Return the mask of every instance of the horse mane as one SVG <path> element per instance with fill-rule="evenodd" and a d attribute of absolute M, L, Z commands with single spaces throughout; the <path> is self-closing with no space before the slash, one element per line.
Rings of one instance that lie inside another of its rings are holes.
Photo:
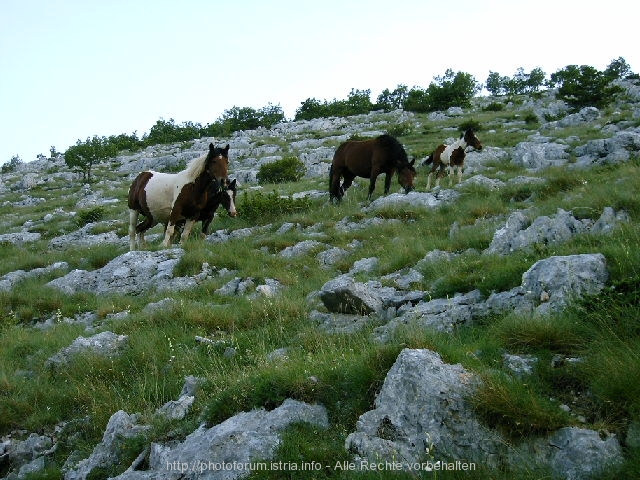
<path fill-rule="evenodd" d="M 396 138 L 392 136 L 387 134 L 383 134 L 377 138 L 381 146 L 391 153 L 392 157 L 398 159 L 398 165 L 404 165 L 409 163 L 407 154 L 404 148 Z"/>
<path fill-rule="evenodd" d="M 205 169 L 206 162 L 209 156 L 209 153 L 199 157 L 191 160 L 183 172 L 190 181 L 194 181 Z"/>

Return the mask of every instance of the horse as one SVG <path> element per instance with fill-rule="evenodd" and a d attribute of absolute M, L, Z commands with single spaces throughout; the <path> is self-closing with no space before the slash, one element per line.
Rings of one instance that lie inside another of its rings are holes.
<path fill-rule="evenodd" d="M 182 244 L 186 241 L 194 224 L 208 201 L 211 183 L 218 191 L 227 178 L 229 162 L 228 158 L 229 144 L 224 148 L 217 148 L 211 143 L 207 154 L 192 160 L 185 169 L 177 173 L 166 173 L 151 171 L 141 172 L 131 184 L 128 195 L 130 251 L 136 248 L 136 232 L 138 236 L 138 246 L 142 247 L 145 243 L 144 232 L 159 223 L 166 224 L 163 248 L 169 247 L 176 225 L 179 221 L 185 220 L 185 227 L 180 239 Z M 140 224 L 136 225 L 139 214 L 144 214 L 145 218 Z"/>
<path fill-rule="evenodd" d="M 231 183 L 228 179 L 224 179 L 222 188 L 219 188 L 212 182 L 209 187 L 208 198 L 207 203 L 201 211 L 199 216 L 196 221 L 202 221 L 202 231 L 201 235 L 205 237 L 209 234 L 208 230 L 217 209 L 221 204 L 225 209 L 230 217 L 236 217 L 238 214 L 235 207 L 235 200 L 237 191 L 235 178 Z M 180 230 L 185 225 L 186 221 L 182 219 L 176 226 L 176 231 Z"/>
<path fill-rule="evenodd" d="M 387 134 L 385 134 L 374 138 L 365 140 L 349 140 L 341 144 L 335 152 L 330 169 L 330 200 L 342 198 L 356 176 L 370 179 L 368 194 L 368 199 L 371 200 L 378 175 L 386 173 L 384 193 L 388 194 L 393 176 L 397 171 L 399 183 L 407 193 L 415 189 L 413 181 L 416 175 L 414 165 L 415 159 L 409 162 L 405 150 L 398 140 Z M 341 178 L 345 178 L 341 186 L 340 182 Z"/>
<path fill-rule="evenodd" d="M 434 151 L 422 164 L 427 165 L 432 164 L 432 168 L 428 175 L 427 190 L 430 190 L 431 179 L 435 171 L 439 169 L 436 175 L 436 186 L 438 186 L 440 178 L 444 175 L 446 167 L 451 175 L 456 168 L 458 179 L 460 183 L 464 169 L 465 149 L 470 146 L 478 150 L 482 150 L 482 145 L 473 130 L 469 128 L 465 132 L 461 134 L 461 137 L 450 145 L 440 144 Z M 452 177 L 451 183 L 454 181 Z"/>

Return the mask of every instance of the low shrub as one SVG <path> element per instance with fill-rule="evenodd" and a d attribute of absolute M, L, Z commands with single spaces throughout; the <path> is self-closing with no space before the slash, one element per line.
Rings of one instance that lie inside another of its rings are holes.
<path fill-rule="evenodd" d="M 302 162 L 296 157 L 290 156 L 292 157 L 284 157 L 283 159 L 262 165 L 259 170 L 257 176 L 258 181 L 262 184 L 267 183 L 277 183 L 294 182 L 300 180 L 306 172 L 306 168 L 303 162 Z"/>
<path fill-rule="evenodd" d="M 103 206 L 99 206 L 84 210 L 78 212 L 76 218 L 76 223 L 79 227 L 83 227 L 89 223 L 93 223 L 99 221 L 103 219 L 105 215 L 105 210 Z"/>
<path fill-rule="evenodd" d="M 243 218 L 251 222 L 267 218 L 271 218 L 283 215 L 304 211 L 310 208 L 310 200 L 306 198 L 295 199 L 291 196 L 288 197 L 280 196 L 275 191 L 269 194 L 256 193 L 251 195 L 246 192 L 243 193 L 238 209 Z"/>

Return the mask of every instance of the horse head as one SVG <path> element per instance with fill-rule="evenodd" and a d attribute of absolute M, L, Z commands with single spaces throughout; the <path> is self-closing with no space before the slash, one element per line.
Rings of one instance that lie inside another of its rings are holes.
<path fill-rule="evenodd" d="M 224 185 L 222 189 L 222 204 L 223 206 L 231 217 L 236 217 L 238 214 L 235 207 L 236 191 L 236 179 L 230 182 L 227 178 L 224 182 Z"/>
<path fill-rule="evenodd" d="M 404 189 L 406 194 L 415 189 L 413 182 L 417 174 L 415 167 L 414 169 L 415 158 L 413 158 L 411 162 L 407 162 L 399 166 L 398 171 L 398 179 L 400 184 Z"/>
<path fill-rule="evenodd" d="M 228 178 L 228 168 L 229 164 L 228 153 L 230 147 L 228 143 L 225 148 L 215 147 L 212 142 L 209 147 L 209 152 L 207 156 L 205 169 L 207 173 L 211 178 L 218 190 L 222 189 Z"/>
<path fill-rule="evenodd" d="M 467 129 L 463 135 L 464 141 L 475 149 L 478 150 L 482 150 L 482 145 L 478 138 L 473 130 L 469 128 L 470 129 Z"/>

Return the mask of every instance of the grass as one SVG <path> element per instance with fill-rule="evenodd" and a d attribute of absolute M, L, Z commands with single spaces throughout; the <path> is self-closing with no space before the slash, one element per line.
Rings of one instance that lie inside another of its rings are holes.
<path fill-rule="evenodd" d="M 431 210 L 417 208 L 387 209 L 374 214 L 361 209 L 368 204 L 366 180 L 357 182 L 339 205 L 329 205 L 323 198 L 282 204 L 288 208 L 272 209 L 271 191 L 287 196 L 301 190 L 326 190 L 327 179 L 304 179 L 299 182 L 265 186 L 260 195 L 252 193 L 238 200 L 239 217 L 216 216 L 212 230 L 263 227 L 252 236 L 213 245 L 191 237 L 175 273 L 180 276 L 200 273 L 203 263 L 234 273 L 209 279 L 188 292 L 151 292 L 138 296 L 62 295 L 45 284 L 60 273 L 27 280 L 8 292 L 0 292 L 0 436 L 18 430 L 50 432 L 61 422 L 87 423 L 81 435 L 66 435 L 49 468 L 36 478 L 55 478 L 71 451 L 89 452 L 99 442 L 109 417 L 116 411 L 139 412 L 153 427 L 143 441 L 181 440 L 204 420 L 209 426 L 250 408 L 273 408 L 289 397 L 327 406 L 331 425 L 328 431 L 297 424 L 285 431 L 275 462 L 317 461 L 325 465 L 353 458 L 343 445 L 361 414 L 371 409 L 384 377 L 402 348 L 429 348 L 439 352 L 446 362 L 459 363 L 482 378 L 482 385 L 469 400 L 483 418 L 515 442 L 568 425 L 607 429 L 624 438 L 630 421 L 640 421 L 640 389 L 628 379 L 640 378 L 639 276 L 640 270 L 640 201 L 637 197 L 639 160 L 623 164 L 585 170 L 549 169 L 537 174 L 545 183 L 514 186 L 510 184 L 495 192 L 475 187 L 463 188 L 456 203 Z M 330 335 L 318 329 L 308 318 L 313 305 L 308 296 L 361 258 L 378 257 L 377 277 L 413 266 L 434 248 L 457 254 L 454 259 L 422 266 L 423 288 L 434 298 L 480 289 L 485 295 L 520 285 L 522 273 L 538 260 L 553 255 L 600 252 L 607 258 L 611 287 L 553 317 L 531 318 L 513 314 L 486 318 L 448 334 L 405 327 L 386 346 L 372 342 L 370 328 L 353 335 Z M 81 211 L 79 218 L 62 217 L 38 224 L 49 209 L 46 204 L 14 210 L 0 207 L 9 228 L 19 229 L 28 217 L 45 238 L 22 246 L 0 245 L 0 274 L 46 266 L 64 259 L 72 268 L 95 270 L 126 251 L 126 247 L 106 245 L 49 252 L 49 240 L 98 215 L 103 221 L 116 220 L 118 234 L 126 234 L 126 220 L 122 204 Z M 511 211 L 531 207 L 530 198 L 535 199 L 535 215 L 551 215 L 560 207 L 579 217 L 597 219 L 606 205 L 627 211 L 631 221 L 609 234 L 580 235 L 563 244 L 545 245 L 504 257 L 480 254 L 490 243 L 496 229 Z M 77 356 L 61 371 L 45 367 L 46 359 L 85 333 L 82 327 L 60 323 L 45 331 L 28 327 L 35 319 L 71 317 L 81 312 L 96 312 L 104 329 L 129 336 L 127 348 L 118 357 Z M 525 125 L 516 129 L 496 127 L 503 118 L 519 120 L 507 107 L 503 110 L 475 113 L 473 119 L 496 130 L 483 129 L 480 139 L 489 146 L 512 146 L 526 139 L 534 127 Z M 186 374 L 204 378 L 201 393 L 187 419 L 178 423 L 152 421 L 154 410 L 178 396 Z M 426 152 L 449 136 L 464 118 L 434 124 L 419 114 L 415 120 L 424 126 L 407 131 L 402 140 L 410 152 Z M 311 238 L 349 251 L 349 256 L 332 269 L 319 268 L 314 253 L 298 259 L 278 256 L 282 249 Z M 283 293 L 271 298 L 224 297 L 216 291 L 235 276 L 259 283 L 270 277 L 284 285 Z M 294 478 L 416 478 L 409 474 L 341 472 L 325 468 L 320 472 L 301 472 Z M 538 360 L 531 375 L 520 380 L 504 366 L 503 353 L 534 355 Z M 539 472 L 490 471 L 481 466 L 474 474 L 441 473 L 440 478 L 540 478 Z M 77 198 L 60 198 L 60 191 L 38 189 L 34 193 L 66 211 L 74 211 Z M 374 216 L 393 221 L 344 233 L 333 227 L 345 218 L 358 223 Z M 100 166 L 96 172 L 125 186 L 104 191 L 104 197 L 125 198 L 127 179 Z M 502 180 L 531 174 L 504 161 L 492 166 Z M 631 475 L 640 469 L 640 453 L 627 447 L 621 472 Z M 146 304 L 172 298 L 173 304 L 156 311 L 145 311 Z M 287 359 L 269 360 L 270 352 L 286 347 Z M 301 225 L 284 234 L 275 233 L 286 222 Z M 107 314 L 130 311 L 126 318 L 113 321 Z M 321 237 L 309 237 L 307 228 L 316 225 Z M 589 138 L 594 133 L 585 128 L 571 133 Z M 128 456 L 108 475 L 125 470 Z M 194 337 L 207 337 L 217 344 L 201 344 Z M 257 473 L 251 478 L 274 478 L 272 473 Z M 128 448 L 130 453 L 140 451 L 135 441 Z M 569 414 L 560 408 L 561 403 L 570 406 Z M 228 347 L 234 348 L 234 355 L 224 355 Z M 374 198 L 382 195 L 380 182 Z"/>

